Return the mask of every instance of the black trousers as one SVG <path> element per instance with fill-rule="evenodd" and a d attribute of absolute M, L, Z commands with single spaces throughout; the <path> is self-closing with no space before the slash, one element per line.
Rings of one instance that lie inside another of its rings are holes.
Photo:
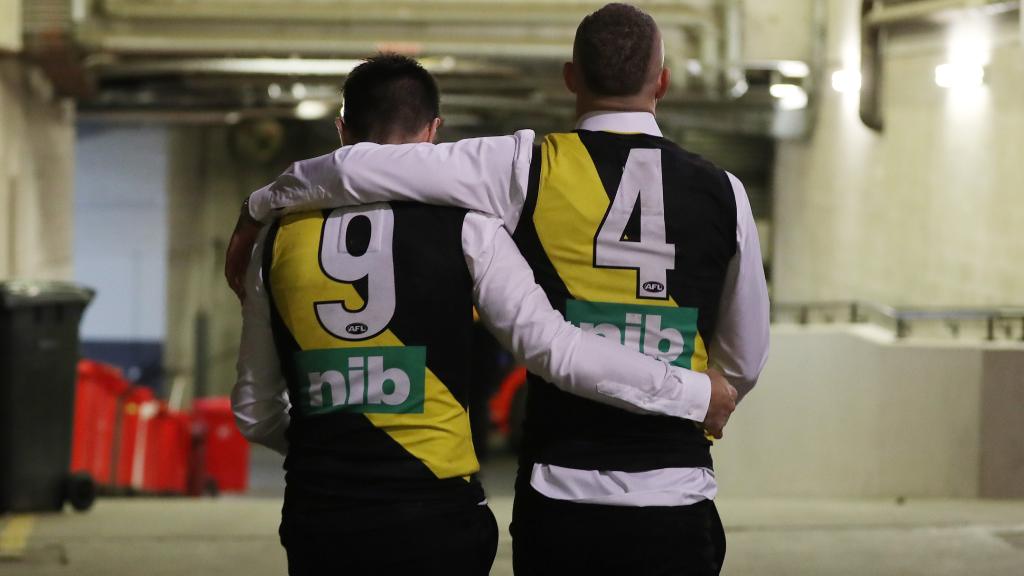
<path fill-rule="evenodd" d="M 706 500 L 690 506 L 668 507 L 630 507 L 583 504 L 550 499 L 537 492 L 521 477 L 517 485 L 512 525 L 514 573 L 518 576 L 566 575 L 571 574 L 630 576 L 712 576 L 720 573 L 725 554 L 725 535 L 714 501 Z"/>
<path fill-rule="evenodd" d="M 498 539 L 497 525 L 492 512 L 487 505 L 428 502 L 406 502 L 367 506 L 349 506 L 319 505 L 304 498 L 288 498 L 287 493 L 279 533 L 287 554 L 290 576 L 355 575 L 421 575 L 484 576 L 488 574 L 495 557 Z"/>

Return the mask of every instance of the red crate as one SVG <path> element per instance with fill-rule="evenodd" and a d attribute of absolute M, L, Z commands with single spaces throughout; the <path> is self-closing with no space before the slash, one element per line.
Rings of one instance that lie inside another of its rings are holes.
<path fill-rule="evenodd" d="M 72 440 L 71 472 L 87 472 L 97 485 L 112 486 L 114 479 L 114 449 L 120 397 L 130 386 L 119 370 L 111 366 L 83 359 L 78 366 Z"/>
<path fill-rule="evenodd" d="M 215 486 L 217 491 L 230 492 L 238 492 L 245 491 L 248 485 L 249 459 L 249 445 L 238 429 L 235 423 L 229 397 L 196 398 L 193 405 L 193 414 L 200 428 L 202 452 L 197 459 L 200 468 L 197 472 L 201 487 L 208 489 Z"/>

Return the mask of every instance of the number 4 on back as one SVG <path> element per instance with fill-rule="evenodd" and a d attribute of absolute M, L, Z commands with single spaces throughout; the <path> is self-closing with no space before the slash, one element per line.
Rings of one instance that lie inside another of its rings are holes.
<path fill-rule="evenodd" d="M 618 189 L 594 240 L 594 267 L 637 270 L 637 297 L 647 299 L 668 299 L 667 284 L 667 271 L 674 269 L 675 257 L 675 245 L 666 243 L 661 154 L 661 149 L 634 149 L 629 154 Z M 640 205 L 640 238 L 625 240 L 625 230 L 638 201 Z"/>

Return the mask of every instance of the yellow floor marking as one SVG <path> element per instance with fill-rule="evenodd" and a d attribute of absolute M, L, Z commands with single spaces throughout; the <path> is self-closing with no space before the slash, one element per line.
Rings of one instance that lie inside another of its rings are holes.
<path fill-rule="evenodd" d="M 33 530 L 35 522 L 35 518 L 30 515 L 16 515 L 11 517 L 0 531 L 0 559 L 11 559 L 20 558 L 24 553 L 30 536 Z"/>

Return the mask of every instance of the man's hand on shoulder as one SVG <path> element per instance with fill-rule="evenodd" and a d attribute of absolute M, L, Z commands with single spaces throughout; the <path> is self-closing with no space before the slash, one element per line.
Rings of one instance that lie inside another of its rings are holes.
<path fill-rule="evenodd" d="M 244 202 L 233 232 L 228 244 L 225 259 L 225 277 L 230 287 L 238 297 L 240 301 L 244 301 L 245 295 L 245 279 L 253 249 L 263 224 L 252 218 L 249 212 L 247 202 Z"/>
<path fill-rule="evenodd" d="M 723 437 L 725 427 L 736 406 L 737 391 L 719 371 L 713 368 L 709 368 L 706 373 L 711 381 L 711 397 L 704 423 L 705 430 L 718 440 Z"/>

